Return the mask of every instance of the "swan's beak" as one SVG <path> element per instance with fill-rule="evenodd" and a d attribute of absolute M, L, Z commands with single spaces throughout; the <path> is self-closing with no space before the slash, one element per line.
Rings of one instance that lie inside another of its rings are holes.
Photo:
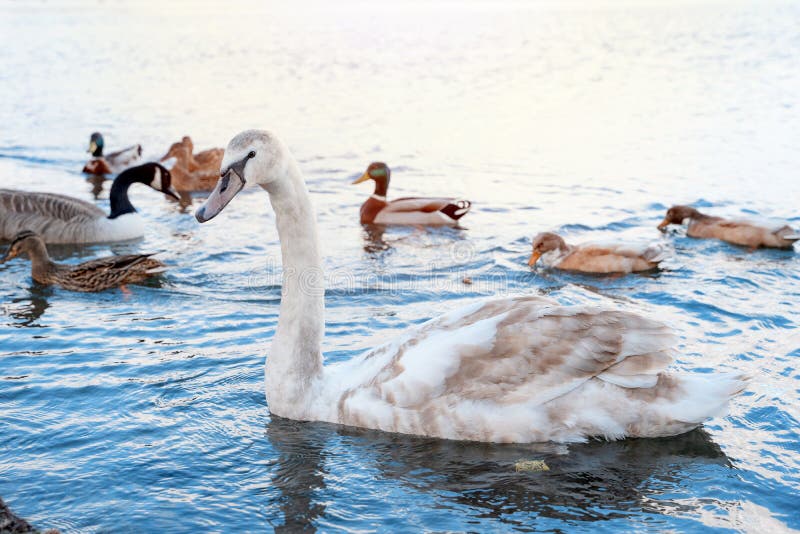
<path fill-rule="evenodd" d="M 532 267 L 537 263 L 541 256 L 541 252 L 539 251 L 534 251 L 531 256 L 528 262 L 528 265 Z"/>
<path fill-rule="evenodd" d="M 366 171 L 364 174 L 353 182 L 352 181 L 352 185 L 362 183 L 370 179 L 372 179 Z"/>
<path fill-rule="evenodd" d="M 200 223 L 204 223 L 218 215 L 240 190 L 244 188 L 246 181 L 233 168 L 229 168 L 222 176 L 214 189 L 204 204 L 196 211 L 195 216 Z"/>
<path fill-rule="evenodd" d="M 657 228 L 661 231 L 664 231 L 669 224 L 670 224 L 670 221 L 666 216 L 663 221 L 659 224 Z"/>

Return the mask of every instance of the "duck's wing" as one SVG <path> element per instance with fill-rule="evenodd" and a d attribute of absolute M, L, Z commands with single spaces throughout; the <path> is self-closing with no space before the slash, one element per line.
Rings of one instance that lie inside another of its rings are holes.
<path fill-rule="evenodd" d="M 163 270 L 163 263 L 150 257 L 154 254 L 139 254 L 137 255 L 129 255 L 111 256 L 89 261 L 72 267 L 68 272 L 62 285 L 67 288 L 88 291 L 96 291 L 123 284 L 134 273 L 157 273 Z"/>
<path fill-rule="evenodd" d="M 626 389 L 641 391 L 654 388 L 671 359 L 671 348 L 675 340 L 673 334 L 661 324 L 628 312 L 585 306 L 562 306 L 541 297 L 520 297 L 492 301 L 440 317 L 413 330 L 401 340 L 384 346 L 348 365 L 342 364 L 340 395 L 330 403 L 339 409 L 332 419 L 343 423 L 409 433 L 484 440 L 479 433 L 477 413 L 495 409 L 498 417 L 514 420 L 554 403 L 594 379 Z M 447 426 L 470 413 L 476 413 L 476 433 Z M 504 436 L 488 436 L 487 441 L 508 441 Z"/>
<path fill-rule="evenodd" d="M 25 230 L 31 230 L 46 237 L 55 230 L 69 226 L 80 226 L 106 216 L 103 210 L 91 203 L 80 199 L 58 194 L 0 189 L 0 238 L 8 240 L 13 238 L 19 232 Z"/>
<path fill-rule="evenodd" d="M 587 248 L 596 248 L 599 253 L 607 253 L 633 259 L 640 258 L 652 263 L 657 263 L 669 257 L 672 251 L 668 244 L 660 242 L 644 243 L 631 242 L 625 243 L 614 242 L 605 244 L 587 245 Z"/>
<path fill-rule="evenodd" d="M 105 158 L 118 172 L 136 163 L 142 157 L 142 149 L 141 145 L 137 144 L 126 148 L 106 155 Z"/>
<path fill-rule="evenodd" d="M 403 197 L 388 202 L 384 210 L 387 212 L 419 212 L 428 213 L 438 211 L 457 199 L 434 197 L 429 198 L 421 197 Z"/>
<path fill-rule="evenodd" d="M 448 198 L 405 197 L 393 200 L 387 203 L 375 216 L 374 222 L 380 224 L 443 225 L 454 224 L 469 211 L 471 205 L 470 201 Z"/>

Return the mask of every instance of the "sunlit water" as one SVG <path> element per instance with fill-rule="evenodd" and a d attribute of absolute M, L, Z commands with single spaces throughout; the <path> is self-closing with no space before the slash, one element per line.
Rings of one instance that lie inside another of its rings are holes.
<path fill-rule="evenodd" d="M 486 296 L 545 292 L 563 302 L 596 302 L 646 313 L 673 325 L 682 340 L 676 368 L 706 372 L 737 369 L 755 377 L 747 392 L 733 402 L 730 416 L 674 439 L 569 445 L 500 446 L 436 441 L 271 418 L 264 400 L 263 365 L 281 299 L 279 244 L 265 193 L 240 194 L 221 216 L 205 225 L 146 187 L 132 190 L 133 202 L 151 224 L 143 241 L 105 246 L 51 248 L 60 261 L 75 262 L 111 253 L 162 251 L 171 269 L 160 281 L 121 292 L 82 294 L 35 286 L 22 259 L 0 266 L 0 494 L 17 513 L 36 524 L 70 532 L 257 531 L 272 527 L 369 530 L 670 530 L 733 529 L 763 532 L 800 527 L 799 386 L 800 260 L 796 252 L 749 250 L 657 232 L 655 226 L 670 203 L 693 203 L 721 215 L 785 218 L 799 226 L 800 170 L 800 8 L 797 4 L 664 2 L 486 4 L 397 7 L 364 4 L 182 5 L 11 3 L 0 8 L 0 182 L 2 186 L 65 193 L 91 200 L 93 186 L 80 174 L 90 131 L 102 130 L 111 149 L 139 141 L 153 157 L 187 133 L 199 148 L 222 146 L 239 130 L 259 126 L 279 132 L 299 160 L 317 207 L 328 276 L 326 358 L 345 360 L 414 324 Z M 550 228 L 576 241 L 614 237 L 673 242 L 677 254 L 661 273 L 622 277 L 592 277 L 528 270 L 530 236 Z M 368 234 L 356 221 L 368 187 L 347 185 L 374 159 L 386 160 L 394 170 L 390 194 L 461 194 L 475 203 L 461 230 L 396 229 Z M 550 472 L 516 473 L 515 462 L 543 458 Z M 107 183 L 96 202 L 107 208 Z"/>

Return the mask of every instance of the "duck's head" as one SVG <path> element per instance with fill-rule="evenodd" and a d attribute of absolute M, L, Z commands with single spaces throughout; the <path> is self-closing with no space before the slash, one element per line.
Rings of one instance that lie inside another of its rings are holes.
<path fill-rule="evenodd" d="M 668 225 L 673 224 L 682 224 L 687 219 L 696 218 L 700 214 L 696 209 L 689 206 L 681 205 L 676 205 L 669 208 L 663 221 L 658 225 L 658 229 L 662 231 L 665 230 Z"/>
<path fill-rule="evenodd" d="M 26 253 L 30 255 L 43 252 L 46 254 L 46 248 L 43 240 L 39 235 L 29 230 L 24 230 L 16 235 L 12 241 L 4 257 L 0 260 L 0 264 L 4 263 L 22 254 Z"/>
<path fill-rule="evenodd" d="M 207 200 L 195 213 L 197 220 L 202 223 L 211 219 L 221 212 L 237 193 L 247 185 L 258 185 L 268 190 L 286 180 L 290 166 L 294 163 L 286 147 L 274 134 L 263 130 L 247 130 L 237 135 L 229 142 L 222 160 L 219 181 Z"/>
<path fill-rule="evenodd" d="M 385 196 L 388 189 L 390 178 L 390 170 L 387 164 L 382 162 L 373 162 L 368 167 L 364 173 L 352 183 L 356 184 L 362 183 L 368 180 L 373 180 L 375 183 L 375 194 Z"/>
<path fill-rule="evenodd" d="M 104 142 L 103 136 L 98 132 L 93 132 L 90 137 L 90 142 L 88 151 L 92 156 L 97 157 L 102 157 L 103 154 Z"/>
<path fill-rule="evenodd" d="M 532 249 L 532 254 L 528 262 L 529 266 L 533 267 L 543 254 L 551 251 L 560 250 L 564 250 L 567 246 L 565 241 L 557 234 L 550 232 L 543 232 L 538 234 L 533 238 Z"/>

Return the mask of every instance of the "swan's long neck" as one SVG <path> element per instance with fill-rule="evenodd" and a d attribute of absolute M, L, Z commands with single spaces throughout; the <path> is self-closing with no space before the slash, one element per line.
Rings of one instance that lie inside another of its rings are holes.
<path fill-rule="evenodd" d="M 314 382 L 322 373 L 323 364 L 321 344 L 324 333 L 324 281 L 314 212 L 305 183 L 295 161 L 289 157 L 284 178 L 266 186 L 276 217 L 276 223 L 281 246 L 283 273 L 282 295 L 278 324 L 266 365 L 266 390 L 270 411 L 280 416 L 302 419 L 311 400 L 311 390 Z"/>

